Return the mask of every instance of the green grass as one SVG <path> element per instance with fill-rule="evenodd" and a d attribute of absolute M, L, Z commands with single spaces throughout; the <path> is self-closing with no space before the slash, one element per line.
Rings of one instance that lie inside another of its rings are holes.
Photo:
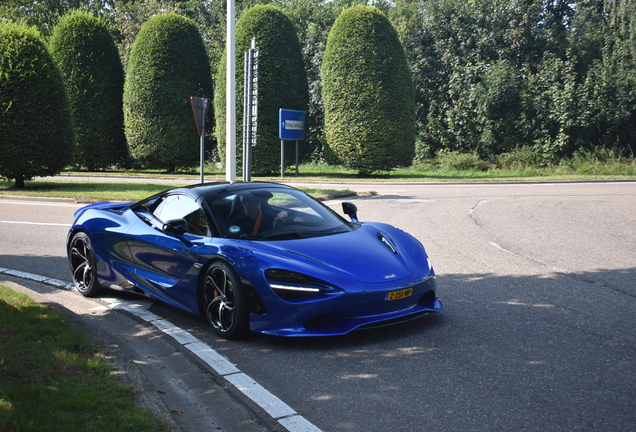
<path fill-rule="evenodd" d="M 27 296 L 0 285 L 0 431 L 46 431 L 50 432 L 115 431 L 161 431 L 166 429 L 148 413 L 134 406 L 133 387 L 120 385 L 110 373 L 114 367 L 107 363 L 85 335 L 66 321 L 63 316 L 47 306 L 36 303 Z"/>
<path fill-rule="evenodd" d="M 121 183 L 102 181 L 104 182 L 79 182 L 38 180 L 25 183 L 25 189 L 16 189 L 12 183 L 0 180 L 0 195 L 14 195 L 23 196 L 68 198 L 80 201 L 86 200 L 95 201 L 136 201 L 162 191 L 178 186 L 174 185 L 147 183 Z"/>

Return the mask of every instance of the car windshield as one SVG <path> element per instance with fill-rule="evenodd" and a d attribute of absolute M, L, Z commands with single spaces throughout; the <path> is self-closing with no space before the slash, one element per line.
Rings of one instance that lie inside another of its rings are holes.
<path fill-rule="evenodd" d="M 231 193 L 220 194 L 206 201 L 220 231 L 222 236 L 230 238 L 239 238 L 257 240 L 276 240 L 315 237 L 350 231 L 357 227 L 350 223 L 319 202 L 299 190 L 278 188 L 267 189 L 261 188 Z"/>

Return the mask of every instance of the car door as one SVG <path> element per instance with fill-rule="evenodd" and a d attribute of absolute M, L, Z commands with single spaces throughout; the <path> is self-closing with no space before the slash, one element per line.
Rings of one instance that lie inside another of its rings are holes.
<path fill-rule="evenodd" d="M 198 256 L 197 251 L 205 238 L 210 235 L 209 223 L 205 214 L 199 205 L 189 196 L 178 194 L 170 194 L 159 199 L 148 206 L 143 206 L 135 210 L 141 221 L 136 226 L 133 233 L 129 233 L 129 247 L 137 267 L 137 278 L 143 289 L 151 292 L 151 294 L 173 305 L 196 312 L 196 283 L 200 266 L 196 265 Z M 178 219 L 185 219 L 187 226 L 185 233 L 174 233 L 165 229 L 165 223 Z"/>

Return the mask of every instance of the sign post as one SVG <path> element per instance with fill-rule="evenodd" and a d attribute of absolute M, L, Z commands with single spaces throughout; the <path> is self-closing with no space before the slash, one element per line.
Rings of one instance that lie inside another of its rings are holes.
<path fill-rule="evenodd" d="M 259 67 L 258 54 L 259 50 L 256 46 L 256 41 L 252 38 L 251 45 L 251 49 L 245 52 L 244 73 L 244 104 L 243 127 L 243 182 L 251 182 L 252 151 L 251 148 L 257 145 L 258 104 L 258 71 Z"/>
<path fill-rule="evenodd" d="M 236 84 L 235 67 L 236 44 L 235 11 L 235 0 L 227 0 L 226 33 L 226 50 L 227 54 L 226 59 L 226 181 L 235 182 L 236 178 Z"/>
<path fill-rule="evenodd" d="M 284 141 L 289 140 L 296 141 L 296 175 L 298 175 L 298 156 L 299 150 L 297 141 L 305 139 L 305 111 L 286 109 L 279 109 L 279 138 L 281 141 L 281 178 L 284 177 Z"/>
<path fill-rule="evenodd" d="M 209 104 L 209 98 L 190 97 L 190 100 L 198 133 L 200 138 L 200 183 L 204 183 L 204 147 L 205 125 L 205 120 Z"/>

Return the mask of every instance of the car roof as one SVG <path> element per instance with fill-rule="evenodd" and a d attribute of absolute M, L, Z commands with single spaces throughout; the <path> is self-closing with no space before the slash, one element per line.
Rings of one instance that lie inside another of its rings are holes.
<path fill-rule="evenodd" d="M 214 183 L 206 183 L 187 186 L 169 190 L 168 193 L 182 193 L 191 196 L 195 199 L 201 197 L 207 200 L 221 193 L 228 195 L 248 190 L 269 189 L 295 189 L 292 187 L 278 183 L 264 182 L 232 183 L 231 182 L 218 182 Z"/>

